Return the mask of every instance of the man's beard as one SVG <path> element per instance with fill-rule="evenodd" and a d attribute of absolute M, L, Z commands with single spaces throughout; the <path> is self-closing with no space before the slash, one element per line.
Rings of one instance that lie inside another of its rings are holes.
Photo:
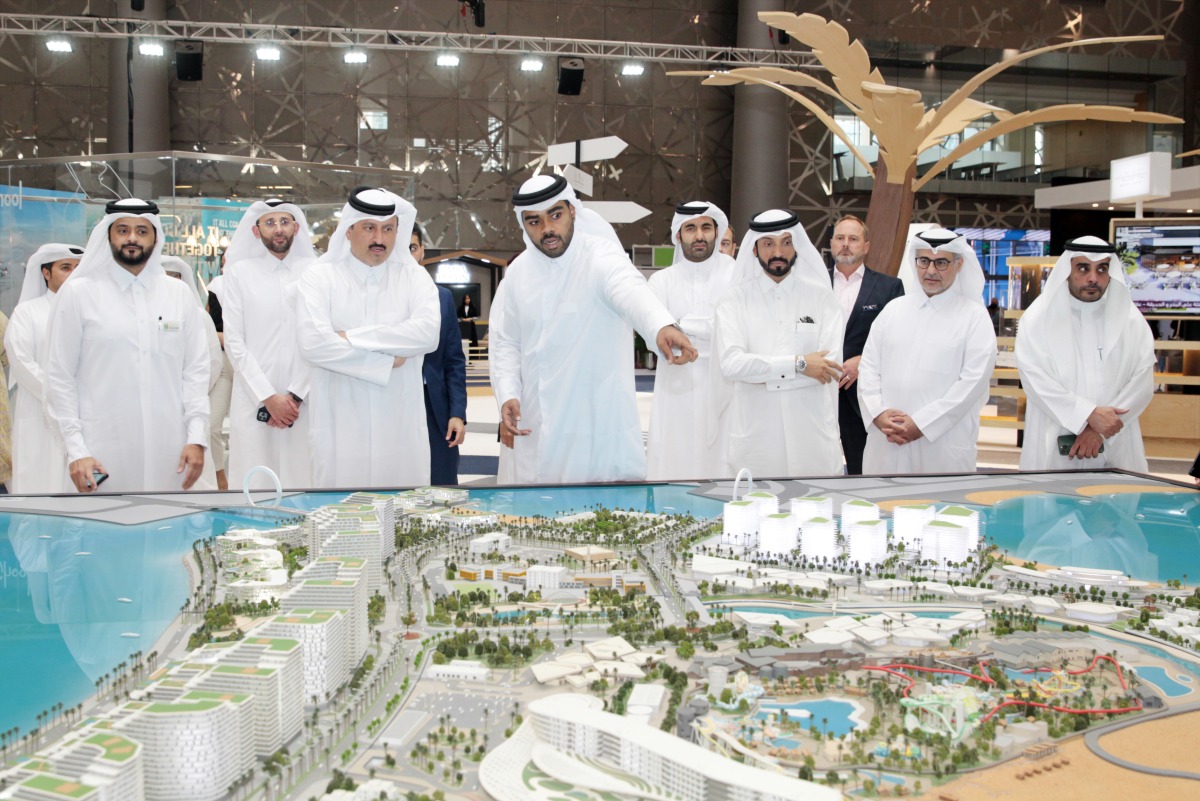
<path fill-rule="evenodd" d="M 294 240 L 294 234 L 287 237 L 283 243 L 277 243 L 274 238 L 264 238 L 262 241 L 267 250 L 275 254 L 285 254 L 289 253 Z"/>
<path fill-rule="evenodd" d="M 118 263 L 128 267 L 140 267 L 147 263 L 150 257 L 151 251 L 146 249 L 140 245 L 132 245 L 139 249 L 136 256 L 129 256 L 124 253 L 124 246 L 110 245 L 113 256 Z"/>
<path fill-rule="evenodd" d="M 758 260 L 761 267 L 768 275 L 775 277 L 780 277 L 785 276 L 790 273 L 798 257 L 798 253 L 789 260 L 786 260 L 780 257 L 774 257 L 765 263 L 759 256 Z"/>
<path fill-rule="evenodd" d="M 856 266 L 861 263 L 861 259 L 853 255 L 835 255 L 834 258 L 835 264 L 839 266 Z"/>
<path fill-rule="evenodd" d="M 682 252 L 686 260 L 696 263 L 707 261 L 713 255 L 715 246 L 715 240 L 707 240 L 698 237 L 690 243 L 682 246 Z M 694 253 L 693 248 L 699 242 L 704 242 L 707 246 L 704 253 L 698 256 Z"/>
<path fill-rule="evenodd" d="M 562 246 L 556 253 L 552 253 L 543 248 L 542 242 L 543 236 L 534 241 L 535 247 L 546 256 L 550 258 L 558 258 L 565 254 L 569 248 L 573 238 L 573 226 L 571 229 L 560 233 L 555 233 L 555 237 L 561 240 Z"/>

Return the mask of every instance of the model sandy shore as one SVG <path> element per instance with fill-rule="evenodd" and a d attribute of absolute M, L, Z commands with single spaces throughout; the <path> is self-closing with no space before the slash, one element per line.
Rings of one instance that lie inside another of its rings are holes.
<path fill-rule="evenodd" d="M 1100 799 L 1182 799 L 1196 797 L 1196 782 L 1184 779 L 1166 778 L 1118 767 L 1091 753 L 1081 736 L 1060 745 L 1057 754 L 1038 760 L 1019 758 L 995 767 L 962 776 L 954 781 L 926 791 L 916 798 L 933 800 L 945 797 L 966 801 L 997 799 L 1028 801 L 1096 801 Z M 1147 766 L 1187 771 L 1196 771 L 1195 734 L 1200 724 L 1200 711 L 1140 724 L 1103 737 L 1100 744 L 1113 755 Z M 1023 779 L 1015 778 L 1035 768 L 1043 768 L 1043 772 Z M 1045 767 L 1065 759 L 1070 763 L 1048 771 Z"/>

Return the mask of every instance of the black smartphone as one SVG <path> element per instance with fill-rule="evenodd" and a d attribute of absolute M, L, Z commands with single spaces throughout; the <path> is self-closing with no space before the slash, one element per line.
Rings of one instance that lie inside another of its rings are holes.
<path fill-rule="evenodd" d="M 92 472 L 93 481 L 95 486 L 98 487 L 110 476 L 106 473 L 95 469 Z"/>
<path fill-rule="evenodd" d="M 1076 435 L 1067 434 L 1069 435 L 1062 435 L 1057 438 L 1058 448 L 1059 454 L 1065 456 L 1069 455 L 1071 449 L 1074 445 L 1077 439 Z M 1102 443 L 1099 452 L 1104 453 L 1104 446 Z"/>

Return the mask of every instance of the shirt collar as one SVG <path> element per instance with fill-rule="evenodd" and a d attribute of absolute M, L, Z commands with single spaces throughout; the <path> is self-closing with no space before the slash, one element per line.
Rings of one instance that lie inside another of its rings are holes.
<path fill-rule="evenodd" d="M 788 291 L 794 287 L 799 285 L 800 281 L 796 277 L 794 273 L 795 268 L 780 282 L 775 282 L 760 266 L 758 278 L 756 280 L 763 291 L 770 293 L 776 293 Z"/>
<path fill-rule="evenodd" d="M 383 278 L 387 268 L 386 262 L 375 267 L 369 266 L 352 255 L 347 258 L 347 262 L 354 277 L 358 282 L 365 284 L 374 284 L 380 282 Z"/>
<path fill-rule="evenodd" d="M 865 262 L 857 267 L 849 276 L 845 276 L 841 271 L 834 267 L 835 276 L 835 280 L 840 277 L 843 282 L 852 283 L 862 280 L 865 274 Z"/>
<path fill-rule="evenodd" d="M 146 282 L 141 280 L 146 274 L 144 268 L 142 273 L 137 276 L 135 276 L 115 261 L 116 260 L 110 260 L 111 276 L 121 291 L 127 290 L 135 283 L 145 286 Z"/>

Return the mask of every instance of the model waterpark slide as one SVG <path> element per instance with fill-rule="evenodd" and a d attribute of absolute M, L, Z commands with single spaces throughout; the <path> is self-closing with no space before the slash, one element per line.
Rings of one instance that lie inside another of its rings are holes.
<path fill-rule="evenodd" d="M 884 666 L 864 666 L 864 670 L 879 671 L 906 681 L 900 704 L 919 713 L 914 715 L 920 728 L 930 733 L 947 735 L 956 743 L 977 727 L 986 722 L 1003 709 L 1011 706 L 1034 707 L 1078 715 L 1105 715 L 1139 711 L 1143 708 L 1140 702 L 1133 706 L 1107 709 L 1099 708 L 1078 709 L 1030 700 L 1008 695 L 985 714 L 979 715 L 981 697 L 973 694 L 931 695 L 914 698 L 908 695 L 917 682 L 906 671 L 954 675 L 993 686 L 997 683 L 989 676 L 945 668 L 931 668 L 902 663 L 896 663 Z M 1043 672 L 1052 674 L 1045 682 L 1031 677 L 1031 684 L 1039 693 L 1050 698 L 1079 690 L 1079 684 L 1070 678 L 1091 672 L 1102 659 L 1112 663 L 1123 691 L 1129 688 L 1121 667 L 1110 655 L 1096 655 L 1087 667 L 1072 671 L 1058 671 L 1046 669 L 1032 669 L 1024 672 L 1031 674 Z M 981 668 L 986 669 L 986 663 L 980 663 Z"/>

